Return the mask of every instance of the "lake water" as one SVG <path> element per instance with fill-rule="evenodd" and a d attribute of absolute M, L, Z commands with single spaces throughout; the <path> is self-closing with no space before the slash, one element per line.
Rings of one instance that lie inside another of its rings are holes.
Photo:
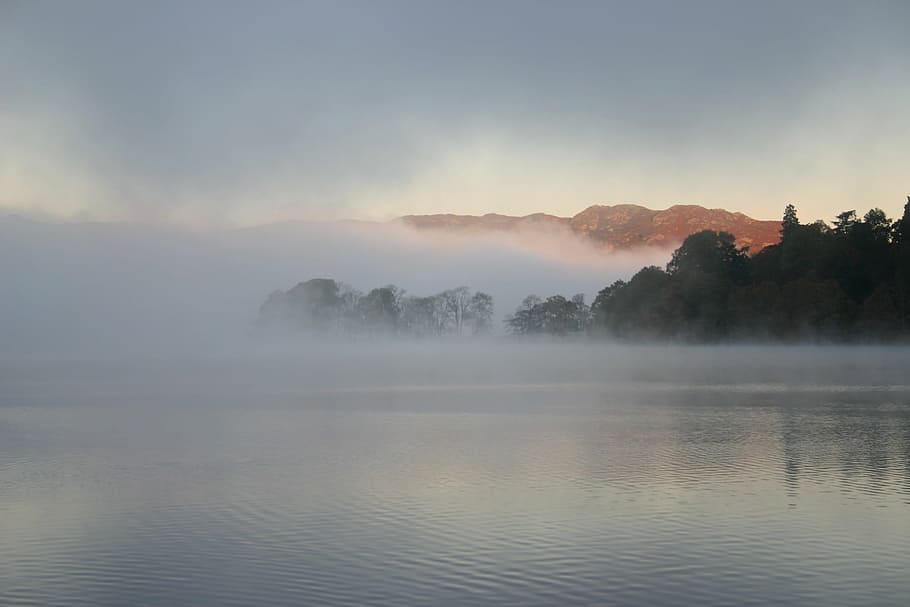
<path fill-rule="evenodd" d="M 0 605 L 560 605 L 910 605 L 910 350 L 895 348 L 633 348 L 502 344 L 479 348 L 463 346 L 338 346 L 286 355 L 184 360 L 86 362 L 14 361 L 0 362 Z"/>

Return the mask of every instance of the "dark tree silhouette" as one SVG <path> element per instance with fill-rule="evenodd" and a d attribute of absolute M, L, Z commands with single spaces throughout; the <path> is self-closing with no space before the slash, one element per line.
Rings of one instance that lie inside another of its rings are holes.
<path fill-rule="evenodd" d="M 506 319 L 507 328 L 514 335 L 540 335 L 563 336 L 572 334 L 579 335 L 585 333 L 588 328 L 589 309 L 584 303 L 584 295 L 575 295 L 571 300 L 561 295 L 555 295 L 543 300 L 535 295 L 529 295 L 516 310 L 514 314 Z"/>
<path fill-rule="evenodd" d="M 838 214 L 833 229 L 823 222 L 804 225 L 799 223 L 795 206 L 787 204 L 781 225 L 781 242 L 750 257 L 745 249 L 737 249 L 731 234 L 708 231 L 690 235 L 673 255 L 665 273 L 656 268 L 644 268 L 627 283 L 619 281 L 599 292 L 592 307 L 592 330 L 624 338 L 670 338 L 711 341 L 733 338 L 850 340 L 855 339 L 907 339 L 910 328 L 910 196 L 901 219 L 892 223 L 882 210 L 874 207 L 859 220 L 854 210 Z"/>
<path fill-rule="evenodd" d="M 787 204 L 783 216 L 781 233 L 782 239 L 785 239 L 792 234 L 794 230 L 798 229 L 799 223 L 795 206 L 792 204 Z"/>
<path fill-rule="evenodd" d="M 838 214 L 834 222 L 834 230 L 839 234 L 845 235 L 848 234 L 856 223 L 856 210 L 850 210 Z"/>

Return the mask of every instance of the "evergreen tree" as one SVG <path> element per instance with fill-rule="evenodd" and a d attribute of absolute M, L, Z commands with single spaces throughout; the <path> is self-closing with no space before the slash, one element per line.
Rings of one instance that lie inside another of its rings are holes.
<path fill-rule="evenodd" d="M 897 304 L 900 320 L 901 332 L 905 334 L 910 327 L 910 196 L 908 196 L 901 219 L 895 222 L 892 234 L 893 241 L 896 248 L 895 271 L 895 289 L 898 300 Z"/>
<path fill-rule="evenodd" d="M 782 227 L 781 231 L 782 241 L 786 241 L 800 225 L 798 220 L 796 208 L 793 204 L 787 204 L 784 211 L 782 222 Z"/>
<path fill-rule="evenodd" d="M 895 221 L 892 227 L 892 238 L 895 244 L 902 246 L 905 241 L 910 241 L 910 196 L 908 196 L 901 219 Z"/>
<path fill-rule="evenodd" d="M 853 228 L 856 223 L 856 210 L 851 210 L 849 211 L 845 211 L 837 215 L 834 225 L 835 232 L 842 235 L 847 235 Z"/>

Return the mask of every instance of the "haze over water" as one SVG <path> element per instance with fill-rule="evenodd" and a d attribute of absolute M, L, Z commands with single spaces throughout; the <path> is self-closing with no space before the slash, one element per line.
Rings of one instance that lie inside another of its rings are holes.
<path fill-rule="evenodd" d="M 905 207 L 910 127 L 910 2 L 657 0 L 546 2 L 250 0 L 0 2 L 0 606 L 421 606 L 910 605 L 910 346 L 861 346 L 871 340 L 910 344 L 910 197 Z M 737 340 L 778 340 L 791 346 L 680 347 L 680 342 Z M 610 340 L 665 340 L 663 345 L 634 346 Z M 803 341 L 852 343 L 843 347 L 797 346 Z"/>
<path fill-rule="evenodd" d="M 473 345 L 326 346 L 290 356 L 112 362 L 4 362 L 0 376 L 0 604 L 21 605 L 620 605 L 724 604 L 905 605 L 910 589 L 910 386 L 906 380 L 910 351 L 903 348 L 728 347 L 673 348 L 528 344 Z"/>

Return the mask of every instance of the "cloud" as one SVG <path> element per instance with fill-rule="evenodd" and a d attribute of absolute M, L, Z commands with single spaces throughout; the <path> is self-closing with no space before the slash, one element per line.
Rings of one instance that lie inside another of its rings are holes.
<path fill-rule="evenodd" d="M 703 203 L 775 218 L 785 202 L 796 199 L 810 216 L 825 216 L 862 198 L 896 213 L 903 196 L 903 174 L 910 152 L 891 135 L 910 126 L 906 104 L 910 46 L 901 26 L 910 16 L 906 3 L 769 3 L 746 5 L 715 2 L 574 3 L 571 9 L 549 3 L 306 3 L 160 2 L 136 7 L 110 1 L 78 4 L 8 3 L 0 20 L 0 76 L 6 84 L 0 118 L 0 208 L 153 220 L 251 224 L 280 218 L 375 217 L 427 211 L 574 212 L 594 202 Z"/>

